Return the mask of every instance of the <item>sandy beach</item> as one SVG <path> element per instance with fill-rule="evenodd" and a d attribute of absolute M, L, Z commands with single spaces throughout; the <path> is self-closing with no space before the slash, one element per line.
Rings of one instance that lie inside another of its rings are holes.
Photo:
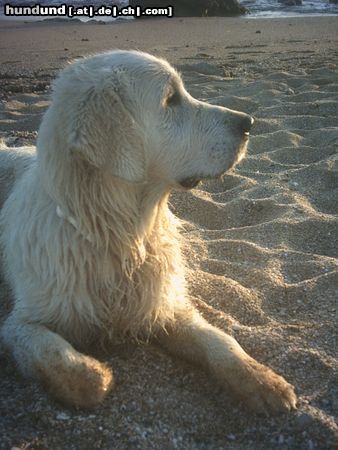
<path fill-rule="evenodd" d="M 337 282 L 337 228 L 338 192 L 337 169 L 338 128 L 338 16 L 271 19 L 227 18 L 178 18 L 108 24 L 51 22 L 0 22 L 0 136 L 10 147 L 35 143 L 41 117 L 49 103 L 51 82 L 59 70 L 72 60 L 96 52 L 115 48 L 144 50 L 167 59 L 179 69 L 190 93 L 199 99 L 249 113 L 256 118 L 247 158 L 222 180 L 205 182 L 190 192 L 174 192 L 171 198 L 172 209 L 184 222 L 185 252 L 188 268 L 190 295 L 199 310 L 210 322 L 233 335 L 252 356 L 281 374 L 293 384 L 299 397 L 298 411 L 272 418 L 255 416 L 215 384 L 209 375 L 169 356 L 156 347 L 129 343 L 115 347 L 110 355 L 101 356 L 114 370 L 118 386 L 101 406 L 91 411 L 69 410 L 52 401 L 37 384 L 22 377 L 0 343 L 0 449 L 228 449 L 232 450 L 293 449 L 309 450 L 338 448 Z M 10 307 L 10 294 L 3 281 L 0 285 L 0 318 L 4 318 Z"/>

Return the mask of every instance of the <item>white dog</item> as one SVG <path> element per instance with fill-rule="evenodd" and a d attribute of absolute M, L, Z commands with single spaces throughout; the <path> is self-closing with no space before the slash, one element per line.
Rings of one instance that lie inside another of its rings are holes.
<path fill-rule="evenodd" d="M 172 188 L 193 188 L 201 179 L 220 176 L 244 156 L 253 119 L 246 114 L 198 101 L 187 93 L 177 72 L 165 61 L 143 53 L 130 51 L 114 51 L 78 61 L 62 71 L 54 86 L 52 102 L 42 121 L 37 142 L 37 154 L 2 148 L 0 166 L 15 170 L 17 181 L 2 210 L 2 240 L 6 270 L 15 300 L 14 308 L 2 327 L 3 339 L 23 373 L 39 379 L 58 400 L 70 405 L 89 407 L 101 402 L 113 385 L 113 375 L 109 368 L 97 360 L 80 352 L 92 343 L 125 335 L 147 340 L 151 335 L 170 352 L 200 364 L 212 372 L 220 383 L 229 386 L 256 411 L 292 409 L 297 403 L 292 386 L 282 378 L 250 357 L 233 338 L 206 322 L 187 299 L 177 223 L 166 204 Z"/>

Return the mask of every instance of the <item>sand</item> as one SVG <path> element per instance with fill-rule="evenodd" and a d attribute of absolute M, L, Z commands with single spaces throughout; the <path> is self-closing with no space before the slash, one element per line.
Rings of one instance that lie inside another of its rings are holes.
<path fill-rule="evenodd" d="M 157 348 L 130 344 L 116 347 L 112 354 L 103 357 L 115 370 L 117 388 L 100 407 L 90 412 L 67 410 L 50 400 L 39 386 L 19 375 L 10 359 L 0 346 L 0 448 L 89 449 L 319 449 L 338 448 L 336 419 L 338 415 L 337 354 L 337 179 L 338 117 L 337 17 L 276 20 L 222 19 L 177 19 L 107 25 L 1 23 L 0 114 L 1 137 L 11 146 L 34 143 L 41 117 L 49 102 L 49 85 L 57 70 L 72 58 L 113 47 L 142 49 L 167 58 L 179 68 L 191 94 L 203 100 L 248 112 L 256 118 L 247 158 L 221 181 L 206 182 L 190 192 L 172 194 L 171 207 L 184 222 L 185 252 L 187 259 L 190 294 L 197 307 L 209 321 L 234 335 L 250 354 L 279 372 L 295 385 L 299 398 L 299 410 L 280 417 L 258 417 L 249 412 L 204 373 L 170 357 Z M 9 292 L 2 283 L 0 291 L 3 317 L 9 307 Z"/>

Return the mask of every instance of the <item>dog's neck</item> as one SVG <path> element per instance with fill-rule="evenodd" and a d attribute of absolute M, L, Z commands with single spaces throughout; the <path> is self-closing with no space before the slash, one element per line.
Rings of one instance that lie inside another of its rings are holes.
<path fill-rule="evenodd" d="M 137 228 L 141 231 L 140 236 L 146 237 L 151 234 L 152 230 L 153 230 L 157 215 L 159 211 L 160 205 L 163 207 L 163 203 L 167 204 L 167 196 L 159 197 L 158 193 L 160 189 L 156 186 L 156 189 L 148 189 L 148 186 L 140 186 L 140 191 L 139 196 L 141 200 L 139 206 L 140 215 L 139 216 L 141 220 L 141 210 L 143 213 L 143 224 L 138 223 Z M 69 212 L 71 208 L 64 209 L 58 203 L 56 206 L 56 213 L 59 218 L 67 222 L 90 242 L 94 243 L 96 241 L 90 233 L 84 234 L 79 220 Z"/>
<path fill-rule="evenodd" d="M 48 171 L 41 170 L 41 173 L 49 173 L 49 178 L 43 181 L 49 196 L 53 199 L 58 217 L 66 223 L 71 224 L 78 234 L 98 248 L 108 250 L 113 246 L 116 252 L 119 247 L 134 249 L 136 257 L 141 259 L 144 248 L 151 239 L 152 231 L 155 227 L 166 225 L 157 223 L 161 217 L 161 222 L 168 214 L 158 214 L 166 209 L 169 192 L 165 185 L 144 182 L 140 184 L 132 183 L 112 176 L 108 173 L 90 166 L 86 161 L 71 159 L 61 168 L 53 164 L 53 160 L 46 159 L 39 164 L 48 164 Z M 125 240 L 129 240 L 129 245 L 121 245 Z"/>

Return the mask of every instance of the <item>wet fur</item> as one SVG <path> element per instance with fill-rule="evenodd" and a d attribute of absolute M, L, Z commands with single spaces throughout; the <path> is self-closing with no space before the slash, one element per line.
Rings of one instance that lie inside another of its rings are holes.
<path fill-rule="evenodd" d="M 257 411 L 288 409 L 295 406 L 296 400 L 292 387 L 282 378 L 249 357 L 234 339 L 206 322 L 190 304 L 186 291 L 177 220 L 168 209 L 168 197 L 171 189 L 179 186 L 180 180 L 197 176 L 215 176 L 231 167 L 244 155 L 245 145 L 238 126 L 244 114 L 196 101 L 186 92 L 178 75 L 167 62 L 138 52 L 112 52 L 81 61 L 65 69 L 55 84 L 52 104 L 44 117 L 39 133 L 36 157 L 30 149 L 10 150 L 3 146 L 0 156 L 1 167 L 14 173 L 15 177 L 0 179 L 6 194 L 16 178 L 15 185 L 2 210 L 1 219 L 4 264 L 14 298 L 14 308 L 2 327 L 2 338 L 23 373 L 39 379 L 51 394 L 64 403 L 84 407 L 91 407 L 103 400 L 113 385 L 112 371 L 104 364 L 76 350 L 88 348 L 92 342 L 111 341 L 122 335 L 142 339 L 153 338 L 170 352 L 198 363 L 215 375 L 221 384 L 229 386 Z M 174 84 L 181 93 L 183 110 L 165 107 L 166 97 Z M 187 122 L 178 130 L 176 117 Z M 156 104 L 154 99 L 161 91 L 163 96 Z"/>

